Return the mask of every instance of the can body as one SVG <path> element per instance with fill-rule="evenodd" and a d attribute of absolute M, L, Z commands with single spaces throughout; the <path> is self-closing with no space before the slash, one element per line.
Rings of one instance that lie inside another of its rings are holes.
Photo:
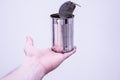
<path fill-rule="evenodd" d="M 51 15 L 52 21 L 52 42 L 53 40 L 52 45 L 52 49 L 56 52 L 62 52 L 60 53 L 64 52 L 63 53 L 71 51 L 73 48 L 73 32 L 74 32 L 73 28 L 74 30 L 73 25 L 73 20 L 74 16 L 72 16 L 69 18 L 64 19 L 60 18 L 58 14 L 53 14 Z"/>

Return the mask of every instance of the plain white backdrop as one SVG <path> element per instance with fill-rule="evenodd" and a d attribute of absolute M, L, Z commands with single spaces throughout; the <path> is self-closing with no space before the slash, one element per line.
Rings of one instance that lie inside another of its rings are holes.
<path fill-rule="evenodd" d="M 74 32 L 75 30 L 74 38 L 74 42 L 77 47 L 77 53 L 72 56 L 64 62 L 55 70 L 46 75 L 43 80 L 120 80 L 120 0 L 71 0 L 81 5 L 83 7 L 79 8 L 77 7 L 74 13 L 75 14 L 74 23 Z M 33 37 L 35 45 L 36 46 L 42 49 L 42 48 L 46 48 L 51 47 L 52 42 L 51 33 L 51 26 L 52 28 L 50 14 L 58 12 L 58 10 L 61 4 L 62 4 L 67 0 L 0 0 L 0 77 L 4 76 L 6 74 L 17 67 L 18 66 L 23 62 L 25 56 L 23 51 L 25 43 L 25 38 L 27 35 L 31 35 Z"/>

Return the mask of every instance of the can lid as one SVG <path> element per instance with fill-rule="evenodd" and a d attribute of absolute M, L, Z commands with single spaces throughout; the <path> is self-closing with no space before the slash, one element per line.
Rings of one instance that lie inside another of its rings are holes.
<path fill-rule="evenodd" d="M 64 3 L 60 6 L 59 12 L 59 16 L 64 19 L 65 18 L 67 18 L 72 17 L 73 13 L 74 9 L 75 11 L 76 5 L 80 7 L 81 7 L 81 6 L 73 2 L 69 1 L 68 1 Z"/>

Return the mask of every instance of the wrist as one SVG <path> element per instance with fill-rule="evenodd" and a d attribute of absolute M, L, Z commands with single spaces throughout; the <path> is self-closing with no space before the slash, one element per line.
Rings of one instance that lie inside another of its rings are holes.
<path fill-rule="evenodd" d="M 40 65 L 38 61 L 39 60 L 35 60 L 37 59 L 33 57 L 26 57 L 25 61 L 24 62 L 21 66 L 20 69 L 23 69 L 19 71 L 24 71 L 22 73 L 28 77 L 30 78 L 27 80 L 38 80 L 42 79 L 45 75 L 45 71 L 43 67 L 43 66 Z"/>

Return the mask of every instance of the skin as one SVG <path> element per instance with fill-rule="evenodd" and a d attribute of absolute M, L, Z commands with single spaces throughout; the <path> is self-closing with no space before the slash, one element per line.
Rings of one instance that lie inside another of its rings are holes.
<path fill-rule="evenodd" d="M 23 64 L 22 64 L 17 68 L 13 71 L 9 73 L 9 74 L 2 78 L 0 80 L 42 80 L 43 77 L 48 73 L 56 68 L 65 60 L 73 54 L 75 53 L 76 49 L 75 47 L 71 52 L 69 52 L 64 54 L 62 53 L 57 53 L 51 50 L 51 48 L 46 49 L 42 49 L 42 50 L 38 48 L 34 47 L 33 39 L 29 36 L 27 36 L 26 39 L 26 43 L 24 51 L 26 56 L 25 60 L 24 60 Z"/>

